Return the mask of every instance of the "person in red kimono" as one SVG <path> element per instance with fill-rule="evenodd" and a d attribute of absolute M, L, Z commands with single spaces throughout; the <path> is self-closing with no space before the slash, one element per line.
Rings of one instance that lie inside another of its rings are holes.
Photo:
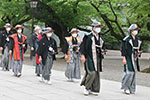
<path fill-rule="evenodd" d="M 13 71 L 15 76 L 20 77 L 22 74 L 21 75 L 22 71 L 22 67 L 24 58 L 24 54 L 27 49 L 27 37 L 22 33 L 23 27 L 22 25 L 16 25 L 15 28 L 17 32 L 18 33 L 16 33 L 12 35 L 10 35 L 10 40 L 9 49 L 10 57 L 13 62 Z"/>

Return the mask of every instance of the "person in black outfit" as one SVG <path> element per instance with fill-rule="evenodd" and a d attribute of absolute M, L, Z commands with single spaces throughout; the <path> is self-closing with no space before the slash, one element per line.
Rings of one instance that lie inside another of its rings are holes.
<path fill-rule="evenodd" d="M 3 66 L 3 70 L 7 70 L 7 72 L 10 68 L 9 67 L 9 54 L 8 50 L 9 42 L 10 41 L 9 36 L 13 34 L 13 32 L 11 28 L 13 27 L 8 23 L 4 26 L 5 30 L 1 31 L 0 38 L 0 51 L 2 51 L 2 56 L 1 65 Z"/>
<path fill-rule="evenodd" d="M 57 60 L 56 59 L 55 55 L 58 53 L 57 50 L 57 45 L 55 40 L 51 37 L 53 33 L 53 32 L 52 28 L 48 27 L 47 30 L 47 32 L 44 32 L 45 34 L 41 40 L 39 42 L 39 46 L 37 50 L 37 54 L 39 55 L 39 61 L 42 62 L 43 66 L 42 71 L 42 78 L 41 76 L 40 81 L 44 81 L 46 83 L 50 85 L 51 83 L 50 79 L 51 71 L 53 63 L 53 60 Z"/>
<path fill-rule="evenodd" d="M 35 29 L 35 33 L 32 34 L 30 40 L 29 45 L 31 48 L 31 57 L 33 61 L 33 65 L 36 66 L 35 59 L 36 52 L 37 48 L 36 43 L 37 36 L 39 35 L 41 28 L 38 26 L 36 26 Z"/>
<path fill-rule="evenodd" d="M 95 20 L 93 20 L 92 27 L 92 31 L 89 35 L 85 35 L 84 39 L 83 37 L 83 42 L 81 44 L 80 48 L 81 56 L 81 60 L 84 64 L 85 70 L 85 74 L 80 85 L 85 87 L 84 91 L 84 95 L 95 94 L 93 95 L 98 95 L 100 91 L 100 73 L 98 72 L 101 72 L 103 67 L 102 66 L 102 61 L 104 54 L 104 40 L 102 36 L 101 35 L 101 28 L 105 27 L 99 22 Z"/>

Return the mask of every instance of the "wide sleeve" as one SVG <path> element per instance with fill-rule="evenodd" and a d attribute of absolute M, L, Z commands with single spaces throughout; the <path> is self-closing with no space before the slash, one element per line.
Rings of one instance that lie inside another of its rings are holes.
<path fill-rule="evenodd" d="M 82 42 L 80 46 L 80 53 L 86 55 L 86 50 L 87 46 L 86 48 L 87 44 L 87 41 L 88 37 L 89 36 L 85 35 Z"/>
<path fill-rule="evenodd" d="M 106 46 L 105 45 L 105 40 L 102 36 L 103 44 L 102 48 L 105 52 L 106 47 L 105 49 Z"/>
<path fill-rule="evenodd" d="M 66 39 L 65 40 L 64 45 L 62 49 L 62 52 L 65 54 L 67 54 L 69 46 Z"/>
<path fill-rule="evenodd" d="M 25 43 L 24 52 L 25 53 L 27 49 L 27 40 L 25 40 L 24 45 Z"/>
<path fill-rule="evenodd" d="M 3 45 L 3 41 L 4 37 L 3 38 L 4 34 L 2 30 L 0 33 L 0 47 L 1 47 L 5 46 Z"/>
<path fill-rule="evenodd" d="M 143 43 L 141 40 L 142 39 L 138 39 L 141 41 L 141 45 L 140 46 L 139 51 L 142 51 Z"/>
<path fill-rule="evenodd" d="M 42 56 L 43 51 L 42 46 L 42 41 L 40 39 L 39 44 L 37 51 L 37 54 L 40 56 Z"/>
<path fill-rule="evenodd" d="M 56 41 L 54 39 L 54 48 L 53 48 L 55 52 L 55 54 L 58 54 L 58 50 Z"/>
<path fill-rule="evenodd" d="M 34 47 L 34 34 L 32 34 L 30 40 L 29 41 L 29 45 L 30 47 Z"/>
<path fill-rule="evenodd" d="M 14 39 L 10 37 L 11 38 L 9 38 L 10 40 L 9 44 L 8 49 L 13 51 L 14 45 Z"/>
<path fill-rule="evenodd" d="M 122 42 L 121 51 L 121 56 L 126 56 L 127 54 L 127 50 L 126 52 L 127 47 L 126 49 L 127 45 L 127 42 L 125 41 Z"/>
<path fill-rule="evenodd" d="M 39 41 L 38 37 L 35 41 L 35 42 L 36 52 L 39 46 Z"/>

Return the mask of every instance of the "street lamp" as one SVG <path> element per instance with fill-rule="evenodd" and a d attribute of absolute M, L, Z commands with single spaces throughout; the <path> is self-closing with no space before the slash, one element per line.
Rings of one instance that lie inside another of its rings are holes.
<path fill-rule="evenodd" d="M 32 8 L 36 8 L 38 3 L 38 1 L 31 0 L 30 3 L 30 7 Z"/>
<path fill-rule="evenodd" d="M 32 10 L 32 32 L 33 34 L 34 22 L 34 8 L 38 7 L 37 6 L 38 2 L 37 0 L 30 0 L 30 6 Z"/>

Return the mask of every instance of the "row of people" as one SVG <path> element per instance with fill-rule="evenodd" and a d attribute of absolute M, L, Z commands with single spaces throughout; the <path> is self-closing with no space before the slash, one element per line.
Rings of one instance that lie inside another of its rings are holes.
<path fill-rule="evenodd" d="M 67 64 L 67 69 L 66 67 L 65 75 L 68 79 L 68 80 L 73 82 L 75 78 L 76 79 L 80 79 L 81 78 L 80 69 L 80 62 L 81 60 L 84 64 L 85 74 L 80 85 L 85 87 L 84 92 L 85 95 L 89 95 L 90 93 L 95 94 L 97 95 L 100 91 L 100 73 L 98 73 L 102 71 L 102 60 L 104 57 L 104 40 L 100 33 L 101 33 L 101 28 L 105 27 L 98 21 L 93 21 L 92 25 L 92 30 L 90 34 L 84 36 L 83 40 L 82 42 L 79 36 L 78 37 L 78 32 L 80 32 L 76 29 L 72 29 L 70 32 L 71 36 L 69 37 L 65 37 L 65 41 L 64 46 L 62 51 L 63 51 Z M 40 31 L 40 27 L 36 27 L 35 30 L 35 34 L 32 35 L 30 41 L 31 50 L 34 52 L 33 55 L 36 56 L 36 68 L 36 72 L 37 76 L 41 76 L 40 81 L 42 81 L 48 84 L 51 84 L 50 75 L 51 77 L 51 71 L 53 64 L 53 60 L 57 59 L 56 58 L 55 56 L 58 52 L 56 42 L 52 37 L 54 30 L 50 27 L 45 28 L 41 33 Z M 138 34 L 138 30 L 140 29 L 136 24 L 132 24 L 129 28 L 129 32 L 132 33 L 123 39 L 123 40 L 121 52 L 123 57 L 124 70 L 124 74 L 122 80 L 122 85 L 121 89 L 123 89 L 126 94 L 134 93 L 135 91 L 136 84 L 135 79 L 135 71 L 136 67 L 139 71 L 140 70 L 138 62 L 138 57 L 140 56 L 141 52 L 140 53 L 141 47 L 141 41 L 136 35 Z M 27 48 L 27 37 L 22 34 L 22 32 L 23 26 L 17 24 L 15 28 L 17 32 L 11 35 L 11 33 L 6 40 L 6 44 L 8 45 L 1 45 L 5 42 L 2 42 L 3 38 L 4 35 L 1 35 L 0 48 L 2 50 L 7 47 L 10 55 L 10 59 L 11 59 L 13 63 L 12 65 L 13 71 L 15 76 L 19 77 L 21 76 L 23 60 L 24 60 L 24 54 Z M 9 29 L 5 28 L 7 29 L 5 30 L 11 30 Z M 8 68 L 7 66 L 6 69 Z"/>
<path fill-rule="evenodd" d="M 20 77 L 22 72 L 22 68 L 24 57 L 24 53 L 26 52 L 27 48 L 27 37 L 24 35 L 22 33 L 23 26 L 21 25 L 16 25 L 14 29 L 15 29 L 15 32 L 11 30 L 12 26 L 8 23 L 4 26 L 6 30 L 1 33 L 0 36 L 0 50 L 2 50 L 2 55 L 3 53 L 1 63 L 3 67 L 3 70 L 10 70 L 8 69 L 12 68 L 12 72 L 13 70 L 15 76 Z M 10 66 L 9 68 L 9 64 L 10 62 Z"/>

